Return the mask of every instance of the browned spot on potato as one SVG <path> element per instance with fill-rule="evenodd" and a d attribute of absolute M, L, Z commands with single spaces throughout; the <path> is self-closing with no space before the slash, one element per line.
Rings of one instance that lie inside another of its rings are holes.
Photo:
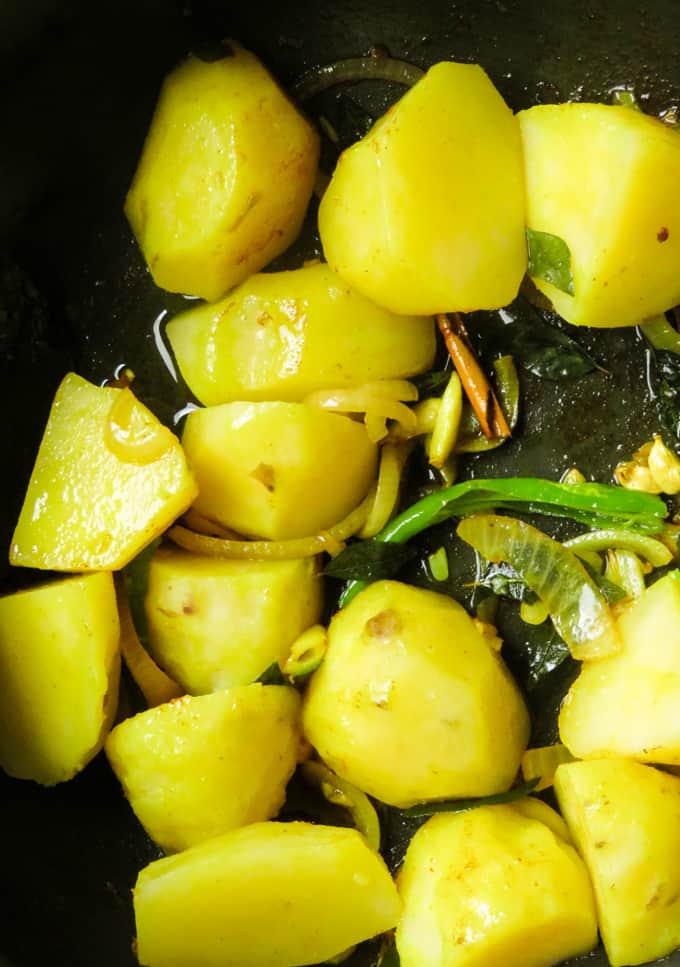
<path fill-rule="evenodd" d="M 668 239 L 669 235 L 669 231 L 667 227 L 662 226 L 657 233 L 657 242 L 664 242 Z"/>
<path fill-rule="evenodd" d="M 380 612 L 367 621 L 366 626 L 366 630 L 369 636 L 379 638 L 385 640 L 389 640 L 401 630 L 402 626 L 398 613 L 391 609 L 388 609 Z"/>
<path fill-rule="evenodd" d="M 269 492 L 273 492 L 275 489 L 275 468 L 271 465 L 263 463 L 260 463 L 249 475 L 262 484 Z"/>
<path fill-rule="evenodd" d="M 192 598 L 188 598 L 183 602 L 182 607 L 182 613 L 186 615 L 194 614 L 197 609 L 194 601 Z"/>

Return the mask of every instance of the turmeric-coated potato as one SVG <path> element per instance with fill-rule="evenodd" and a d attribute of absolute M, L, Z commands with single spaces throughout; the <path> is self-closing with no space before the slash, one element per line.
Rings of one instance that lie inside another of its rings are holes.
<path fill-rule="evenodd" d="M 322 607 L 321 580 L 315 558 L 278 561 L 240 561 L 204 557 L 167 546 L 158 550 L 151 560 L 145 604 L 150 648 L 155 658 L 188 692 L 198 694 L 253 681 L 274 662 L 285 663 L 290 647 L 300 634 L 319 620 Z"/>
<path fill-rule="evenodd" d="M 315 390 L 357 385 L 381 379 L 405 378 L 428 370 L 433 362 L 435 347 L 434 323 L 430 318 L 402 317 L 382 309 L 349 287 L 328 265 L 317 263 L 294 271 L 256 274 L 216 305 L 201 305 L 184 312 L 169 323 L 166 331 L 184 379 L 195 396 L 206 406 L 238 400 L 276 400 L 299 401 Z"/>
<path fill-rule="evenodd" d="M 344 416 L 299 403 L 270 402 L 250 403 L 237 402 L 192 411 L 187 418 L 182 440 L 188 462 L 200 490 L 193 506 L 199 515 L 245 535 L 275 540 L 309 536 L 336 524 L 351 512 L 367 494 L 376 472 L 377 451 L 362 424 Z"/>
<path fill-rule="evenodd" d="M 576 845 L 588 868 L 594 887 L 601 933 L 611 967 L 642 964 L 661 958 L 680 945 L 680 779 L 639 763 L 622 759 L 605 759 L 563 764 L 556 770 L 555 787 L 560 808 L 567 821 Z"/>
<path fill-rule="evenodd" d="M 528 716 L 522 697 L 499 655 L 492 649 L 463 608 L 449 597 L 392 581 L 380 581 L 369 586 L 331 620 L 325 661 L 311 679 L 302 715 L 305 733 L 329 767 L 342 777 L 383 802 L 400 807 L 431 799 L 481 796 L 506 790 L 514 780 L 529 734 Z"/>
<path fill-rule="evenodd" d="M 12 776 L 51 785 L 70 779 L 92 759 L 101 747 L 117 709 L 120 664 L 118 615 L 112 576 L 108 573 L 97 573 L 58 580 L 0 598 L 0 766 Z"/>
<path fill-rule="evenodd" d="M 680 765 L 680 578 L 680 572 L 674 570 L 645 591 L 641 597 L 620 616 L 618 623 L 624 648 L 619 654 L 602 660 L 584 663 L 561 708 L 559 722 L 561 740 L 576 758 L 628 757 L 648 762 Z"/>
<path fill-rule="evenodd" d="M 154 862 L 141 871 L 134 892 L 138 958 L 142 967 L 292 967 L 322 963 L 360 942 L 395 927 L 401 907 L 396 888 L 382 859 L 354 829 L 297 823 L 259 823 L 229 832 L 177 855 Z"/>
<path fill-rule="evenodd" d="M 520 136 L 516 119 L 481 66 L 447 62 L 437 64 L 379 120 L 365 137 L 342 154 L 319 209 L 320 234 L 328 263 L 355 289 L 394 312 L 426 315 L 440 312 L 498 308 L 514 300 L 527 265 L 525 234 L 524 182 Z"/>
<path fill-rule="evenodd" d="M 286 785 L 293 773 L 302 750 L 299 695 L 293 688 L 252 684 L 195 697 L 186 696 L 128 718 L 113 729 L 106 742 L 106 753 L 133 809 L 146 831 L 166 851 L 179 851 L 231 829 L 274 817 L 284 802 Z"/>
<path fill-rule="evenodd" d="M 480 807 L 467 812 L 434 816 L 413 836 L 397 881 L 405 908 L 396 935 L 401 967 L 547 967 L 595 948 L 597 941 L 597 924 L 593 894 L 587 871 L 575 848 L 552 829 L 562 819 L 542 802 L 538 817 L 552 813 L 553 818 L 544 823 L 518 804 Z"/>
<path fill-rule="evenodd" d="M 11 564 L 64 571 L 119 570 L 189 507 L 197 491 L 178 440 L 128 390 L 96 386 L 70 372 L 57 390 L 10 548 Z"/>
<path fill-rule="evenodd" d="M 126 203 L 125 211 L 156 283 L 166 290 L 200 296 L 212 302 L 284 251 L 298 235 L 314 185 L 319 151 L 319 137 L 254 55 L 230 41 L 224 45 L 224 57 L 206 62 L 193 55 L 166 78 Z"/>
<path fill-rule="evenodd" d="M 551 301 L 558 313 L 573 324 L 602 327 L 629 326 L 667 310 L 680 302 L 680 134 L 656 119 L 624 107 L 576 102 L 557 105 L 539 105 L 519 113 L 526 169 L 527 224 L 530 229 L 559 236 L 570 248 L 573 274 L 573 295 L 540 278 L 533 280 Z"/>

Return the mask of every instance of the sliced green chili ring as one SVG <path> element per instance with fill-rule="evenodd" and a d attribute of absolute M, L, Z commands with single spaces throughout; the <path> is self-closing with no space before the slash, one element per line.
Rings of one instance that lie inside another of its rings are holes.
<path fill-rule="evenodd" d="M 320 762 L 308 761 L 302 765 L 302 775 L 307 783 L 320 789 L 327 801 L 343 808 L 349 812 L 358 831 L 362 833 L 370 847 L 379 853 L 381 840 L 380 824 L 376 810 L 366 794 L 350 783 L 338 776 Z"/>

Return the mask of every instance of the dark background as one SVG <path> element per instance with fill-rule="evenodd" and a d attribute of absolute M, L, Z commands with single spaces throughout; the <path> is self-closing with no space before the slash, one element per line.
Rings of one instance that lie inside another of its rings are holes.
<path fill-rule="evenodd" d="M 48 0 L 0 1 L 0 390 L 4 414 L 5 470 L 0 476 L 0 534 L 7 547 L 54 390 L 68 367 L 99 382 L 124 361 L 138 373 L 137 390 L 165 420 L 188 399 L 185 388 L 171 381 L 154 347 L 150 326 L 158 312 L 181 302 L 153 288 L 123 218 L 122 205 L 163 75 L 202 38 L 231 34 L 255 51 L 285 84 L 308 67 L 368 51 L 375 43 L 423 67 L 445 57 L 482 63 L 513 108 L 570 98 L 604 99 L 613 85 L 633 84 L 646 109 L 657 111 L 679 101 L 680 2 L 663 0 L 648 3 L 486 0 L 453 3 L 442 0 L 318 0 L 295 3 L 135 0 L 93 2 Z M 158 855 L 137 824 L 101 756 L 75 781 L 50 791 L 0 776 L 0 967 L 132 967 L 130 890 L 139 867 Z M 590 475 L 607 480 L 618 451 L 629 452 L 657 427 L 646 389 L 644 351 L 634 333 L 583 336 L 587 345 L 610 369 L 565 386 L 524 379 L 525 411 L 523 438 L 468 469 L 478 474 L 517 472 L 556 476 L 574 462 Z M 549 737 L 564 680 L 532 696 L 537 736 Z M 509 622 L 506 634 L 511 661 L 521 664 L 532 647 L 526 628 Z M 11 574 L 3 560 L 0 579 L 8 589 L 31 574 Z M 361 95 L 374 111 L 391 93 L 369 91 Z M 308 252 L 316 249 L 312 229 L 304 236 Z M 398 831 L 389 831 L 389 846 L 399 841 Z M 604 965 L 601 954 L 588 961 Z"/>

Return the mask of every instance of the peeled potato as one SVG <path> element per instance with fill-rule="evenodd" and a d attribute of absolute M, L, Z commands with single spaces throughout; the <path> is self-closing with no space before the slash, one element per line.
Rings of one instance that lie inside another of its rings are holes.
<path fill-rule="evenodd" d="M 182 440 L 187 459 L 200 490 L 193 506 L 198 514 L 247 536 L 274 540 L 310 536 L 337 523 L 349 514 L 365 497 L 376 474 L 377 451 L 362 424 L 344 416 L 299 403 L 270 402 L 250 403 L 237 402 L 192 411 L 187 418 Z"/>
<path fill-rule="evenodd" d="M 629 326 L 667 310 L 680 302 L 680 134 L 656 119 L 624 107 L 576 102 L 557 105 L 538 105 L 518 114 L 523 141 L 526 176 L 527 224 L 530 229 L 559 236 L 568 244 L 571 253 L 574 289 L 572 295 L 537 277 L 534 284 L 551 300 L 557 312 L 573 324 L 603 327 Z"/>
<path fill-rule="evenodd" d="M 312 677 L 305 699 L 303 719 L 305 733 L 326 763 L 340 776 L 384 802 L 399 807 L 430 799 L 480 796 L 508 789 L 515 777 L 529 734 L 528 715 L 521 695 L 498 653 L 494 652 L 463 608 L 449 597 L 392 581 L 378 581 L 361 592 L 347 607 L 334 616 L 329 627 L 327 652 L 320 668 Z"/>
<path fill-rule="evenodd" d="M 231 829 L 274 817 L 284 802 L 286 785 L 294 771 L 302 749 L 299 695 L 293 688 L 252 684 L 197 697 L 187 696 L 130 717 L 114 728 L 106 741 L 106 753 L 133 809 L 146 831 L 166 851 L 179 851 Z"/>
<path fill-rule="evenodd" d="M 189 507 L 197 491 L 178 440 L 128 390 L 96 386 L 70 372 L 57 390 L 10 548 L 10 562 L 15 565 L 64 571 L 119 570 Z"/>
<path fill-rule="evenodd" d="M 599 661 L 585 662 L 562 705 L 559 718 L 560 738 L 572 754 L 578 758 L 627 757 L 649 762 L 680 765 L 680 723 L 678 713 L 680 705 L 680 572 L 674 570 L 645 591 L 637 601 L 622 614 L 618 622 L 623 646 L 621 653 Z"/>
<path fill-rule="evenodd" d="M 119 625 L 113 581 L 110 573 L 97 573 L 60 580 L 0 597 L 0 766 L 12 776 L 51 785 L 70 779 L 88 763 L 101 747 L 117 709 L 120 663 L 119 648 Z"/>
<path fill-rule="evenodd" d="M 285 250 L 299 233 L 314 183 L 319 151 L 319 137 L 254 55 L 230 41 L 224 45 L 224 57 L 207 62 L 193 55 L 166 78 L 124 209 L 156 283 L 166 290 L 200 296 L 212 302 Z"/>
<path fill-rule="evenodd" d="M 585 860 L 594 885 L 601 934 L 611 967 L 642 964 L 661 958 L 680 945 L 680 868 L 676 859 L 680 853 L 680 779 L 639 763 L 622 759 L 607 759 L 563 764 L 558 768 L 555 779 L 555 791 L 577 847 Z"/>
<path fill-rule="evenodd" d="M 274 662 L 283 665 L 296 638 L 319 619 L 322 608 L 322 588 L 316 560 L 312 558 L 280 561 L 239 561 L 204 557 L 167 546 L 158 550 L 151 560 L 145 604 L 150 648 L 155 658 L 188 692 L 198 694 L 253 681 Z"/>
<path fill-rule="evenodd" d="M 517 121 L 484 71 L 477 65 L 448 62 L 437 64 L 379 120 L 365 137 L 342 154 L 319 209 L 319 227 L 326 260 L 339 275 L 365 296 L 394 312 L 418 315 L 503 307 L 516 297 L 527 263 L 524 223 L 524 191 L 521 143 Z"/>
<path fill-rule="evenodd" d="M 396 935 L 401 967 L 549 967 L 594 948 L 597 942 L 597 924 L 593 894 L 587 871 L 575 850 L 553 827 L 563 825 L 561 818 L 542 802 L 536 811 L 528 799 L 529 809 L 519 804 L 480 807 L 471 811 L 431 817 L 414 835 L 397 881 L 405 907 Z"/>
<path fill-rule="evenodd" d="M 194 307 L 174 318 L 165 329 L 184 379 L 195 396 L 206 406 L 238 400 L 274 400 L 299 401 L 315 390 L 352 386 L 381 379 L 405 378 L 430 369 L 435 353 L 434 325 L 432 319 L 398 316 L 383 309 L 350 288 L 326 264 L 318 264 L 287 272 L 265 273 L 252 276 L 217 305 Z"/>
<path fill-rule="evenodd" d="M 396 925 L 401 906 L 396 888 L 384 863 L 356 830 L 299 823 L 260 823 L 232 831 L 182 853 L 150 864 L 140 873 L 134 892 L 138 959 L 144 967 L 277 967 L 318 964 Z"/>

